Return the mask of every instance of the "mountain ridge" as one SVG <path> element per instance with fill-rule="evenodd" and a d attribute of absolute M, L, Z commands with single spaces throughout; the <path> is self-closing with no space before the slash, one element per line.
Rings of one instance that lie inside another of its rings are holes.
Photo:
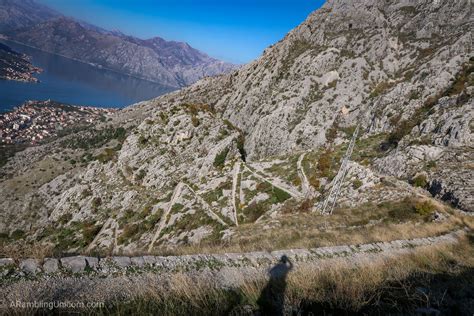
<path fill-rule="evenodd" d="M 86 130 L 16 154 L 2 169 L 3 179 L 0 185 L 7 197 L 0 205 L 7 215 L 0 227 L 8 236 L 8 243 L 16 244 L 15 237 L 24 234 L 29 242 L 53 245 L 58 251 L 130 253 L 137 250 L 152 251 L 194 246 L 267 244 L 274 247 L 296 240 L 309 242 L 326 238 L 336 240 L 353 226 L 362 231 L 362 238 L 377 238 L 380 230 L 394 238 L 409 228 L 421 233 L 439 233 L 462 227 L 456 215 L 458 210 L 473 212 L 473 98 L 472 11 L 466 0 L 432 2 L 418 0 L 403 4 L 365 0 L 352 7 L 349 1 L 330 1 L 279 42 L 267 49 L 261 57 L 232 73 L 203 79 L 186 88 L 127 108 Z M 329 218 L 318 214 L 333 184 L 342 160 L 358 123 L 360 130 L 334 215 Z M 47 165 L 51 172 L 39 172 Z M 332 229 L 320 223 L 332 222 Z M 357 230 L 350 230 L 350 239 Z"/>
<path fill-rule="evenodd" d="M 168 86 L 178 88 L 191 84 L 205 76 L 210 76 L 233 70 L 238 66 L 215 59 L 183 42 L 167 41 L 158 37 L 144 40 L 115 31 L 109 31 L 86 22 L 76 20 L 62 15 L 32 0 L 22 3 L 9 0 L 4 0 L 0 5 L 0 12 L 5 17 L 3 25 L 0 25 L 0 31 L 10 39 L 20 43 L 94 65 L 162 84 Z M 26 21 L 20 24 L 16 21 Z"/>

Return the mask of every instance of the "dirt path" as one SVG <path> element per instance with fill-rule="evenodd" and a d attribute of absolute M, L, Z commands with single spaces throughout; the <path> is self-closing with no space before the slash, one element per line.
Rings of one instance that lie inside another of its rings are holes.
<path fill-rule="evenodd" d="M 159 225 L 149 246 L 148 250 L 150 253 L 153 248 L 154 244 L 158 238 L 161 232 L 164 228 L 166 224 L 169 213 L 170 213 L 173 206 L 174 205 L 181 194 L 184 184 L 180 182 L 175 188 L 173 192 L 173 194 L 168 207 L 163 215 L 160 220 Z"/>
<path fill-rule="evenodd" d="M 307 197 L 311 196 L 312 192 L 311 186 L 304 170 L 303 165 L 302 163 L 305 157 L 306 153 L 303 153 L 299 158 L 297 164 L 298 174 L 301 180 L 302 191 L 305 196 Z"/>
<path fill-rule="evenodd" d="M 239 175 L 240 174 L 241 162 L 239 161 L 234 165 L 233 176 L 232 195 L 232 202 L 234 213 L 234 221 L 237 227 L 238 226 L 239 226 L 238 222 L 237 207 L 236 202 L 237 194 L 237 190 Z"/>

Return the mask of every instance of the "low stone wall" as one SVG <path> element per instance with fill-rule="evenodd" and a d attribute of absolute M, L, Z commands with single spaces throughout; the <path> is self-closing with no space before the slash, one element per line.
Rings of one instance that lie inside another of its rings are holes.
<path fill-rule="evenodd" d="M 285 255 L 295 264 L 334 258 L 344 258 L 366 254 L 373 254 L 437 244 L 455 243 L 465 232 L 461 230 L 439 236 L 368 244 L 325 247 L 310 249 L 295 249 L 267 252 L 234 253 L 222 254 L 170 256 L 138 256 L 134 257 L 120 256 L 101 258 L 85 256 L 77 256 L 61 258 L 47 258 L 42 261 L 35 259 L 27 259 L 17 262 L 10 258 L 0 259 L 0 278 L 5 279 L 40 278 L 55 275 L 63 276 L 80 275 L 97 275 L 108 276 L 148 272 L 164 272 L 197 271 L 205 269 L 218 270 L 228 267 L 234 268 L 245 267 L 269 267 Z"/>

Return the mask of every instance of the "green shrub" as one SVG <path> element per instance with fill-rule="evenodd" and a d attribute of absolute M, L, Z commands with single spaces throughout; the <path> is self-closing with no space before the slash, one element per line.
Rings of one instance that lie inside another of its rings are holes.
<path fill-rule="evenodd" d="M 96 157 L 99 162 L 105 163 L 110 161 L 114 159 L 115 158 L 115 154 L 116 152 L 114 148 L 105 148 L 103 152 Z"/>
<path fill-rule="evenodd" d="M 61 224 L 65 224 L 69 222 L 72 218 L 72 214 L 68 213 L 64 214 L 59 218 L 59 223 Z"/>
<path fill-rule="evenodd" d="M 130 239 L 138 233 L 139 233 L 140 229 L 139 225 L 135 223 L 131 224 L 126 224 L 121 235 L 118 239 L 118 243 L 121 244 L 125 243 L 128 240 L 126 239 Z"/>
<path fill-rule="evenodd" d="M 260 203 L 252 202 L 251 204 L 246 207 L 243 211 L 246 217 L 246 221 L 254 222 L 265 213 L 266 210 L 264 206 Z"/>
<path fill-rule="evenodd" d="M 222 168 L 224 166 L 229 149 L 227 148 L 220 153 L 215 156 L 214 163 L 214 167 L 218 168 Z"/>
<path fill-rule="evenodd" d="M 332 142 L 336 139 L 338 132 L 338 128 L 339 128 L 337 123 L 335 121 L 332 126 L 328 129 L 326 131 L 325 136 L 328 142 Z"/>
<path fill-rule="evenodd" d="M 103 129 L 98 130 L 92 129 L 86 134 L 80 134 L 76 137 L 70 138 L 72 139 L 67 139 L 62 142 L 62 146 L 73 149 L 82 149 L 99 148 L 114 139 L 115 139 L 122 144 L 127 135 L 127 131 L 122 127 L 117 128 L 113 128 L 109 126 Z"/>
<path fill-rule="evenodd" d="M 411 100 L 417 100 L 421 97 L 419 91 L 414 90 L 414 91 L 411 92 L 409 98 Z"/>
<path fill-rule="evenodd" d="M 435 206 L 429 201 L 420 201 L 415 204 L 415 210 L 419 215 L 426 216 L 432 214 L 435 210 Z"/>
<path fill-rule="evenodd" d="M 393 86 L 393 83 L 390 83 L 386 81 L 382 81 L 384 82 L 380 82 L 373 90 L 369 96 L 371 98 L 375 98 L 386 92 L 388 90 Z"/>
<path fill-rule="evenodd" d="M 161 217 L 161 213 L 157 213 L 152 215 L 143 223 L 145 230 L 149 230 L 154 228 L 156 224 L 160 221 Z"/>
<path fill-rule="evenodd" d="M 276 187 L 273 187 L 273 195 L 271 199 L 274 204 L 277 203 L 282 203 L 291 198 L 291 194 L 290 196 L 287 192 Z"/>
<path fill-rule="evenodd" d="M 185 107 L 185 109 L 193 115 L 197 115 L 200 112 L 206 112 L 215 113 L 215 111 L 213 107 L 207 104 L 182 104 L 183 107 Z"/>
<path fill-rule="evenodd" d="M 240 154 L 241 158 L 244 162 L 246 161 L 246 157 L 247 155 L 245 149 L 245 136 L 241 134 L 237 139 L 237 147 Z"/>
<path fill-rule="evenodd" d="M 309 180 L 310 185 L 316 189 L 319 189 L 321 184 L 320 181 L 317 176 L 313 174 L 309 179 L 308 182 Z"/>
<path fill-rule="evenodd" d="M 184 210 L 184 205 L 183 205 L 179 203 L 176 203 L 172 206 L 171 211 L 172 212 L 178 212 L 182 210 L 183 208 Z"/>
<path fill-rule="evenodd" d="M 17 240 L 21 239 L 25 236 L 25 232 L 23 230 L 19 229 L 18 229 L 14 231 L 13 231 L 10 236 L 11 239 Z"/>
<path fill-rule="evenodd" d="M 360 188 L 363 184 L 363 182 L 361 180 L 357 179 L 353 181 L 352 184 L 353 189 L 356 190 Z"/>
<path fill-rule="evenodd" d="M 2 241 L 5 241 L 9 239 L 9 237 L 8 233 L 2 232 L 0 234 L 0 245 Z"/>
<path fill-rule="evenodd" d="M 148 138 L 147 138 L 142 135 L 140 135 L 138 139 L 138 142 L 140 146 L 145 146 L 148 142 Z"/>
<path fill-rule="evenodd" d="M 81 197 L 84 198 L 88 197 L 92 195 L 92 191 L 88 188 L 86 189 L 84 189 L 81 194 Z"/>
<path fill-rule="evenodd" d="M 148 204 L 146 205 L 145 205 L 141 213 L 140 214 L 140 219 L 144 219 L 145 218 L 149 215 L 151 214 L 153 207 L 152 205 Z"/>
<path fill-rule="evenodd" d="M 87 224 L 86 223 L 82 229 L 82 233 L 85 246 L 86 245 L 90 244 L 94 239 L 101 229 L 101 226 L 96 226 L 90 223 Z"/>
<path fill-rule="evenodd" d="M 93 198 L 92 203 L 92 207 L 94 208 L 98 208 L 101 204 L 102 206 L 102 199 L 100 197 L 97 197 Z"/>
<path fill-rule="evenodd" d="M 144 169 L 140 169 L 135 177 L 136 180 L 139 181 L 143 180 L 146 175 L 146 171 Z"/>

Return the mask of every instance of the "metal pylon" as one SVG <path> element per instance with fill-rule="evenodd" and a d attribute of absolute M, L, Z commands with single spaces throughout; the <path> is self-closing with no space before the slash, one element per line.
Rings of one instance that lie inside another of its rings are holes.
<path fill-rule="evenodd" d="M 327 215 L 332 214 L 341 188 L 348 171 L 349 167 L 349 161 L 351 156 L 359 133 L 360 125 L 358 124 L 353 134 L 352 138 L 344 156 L 339 170 L 336 176 L 333 181 L 333 184 L 329 193 L 329 194 L 324 202 L 323 207 L 320 214 Z"/>

